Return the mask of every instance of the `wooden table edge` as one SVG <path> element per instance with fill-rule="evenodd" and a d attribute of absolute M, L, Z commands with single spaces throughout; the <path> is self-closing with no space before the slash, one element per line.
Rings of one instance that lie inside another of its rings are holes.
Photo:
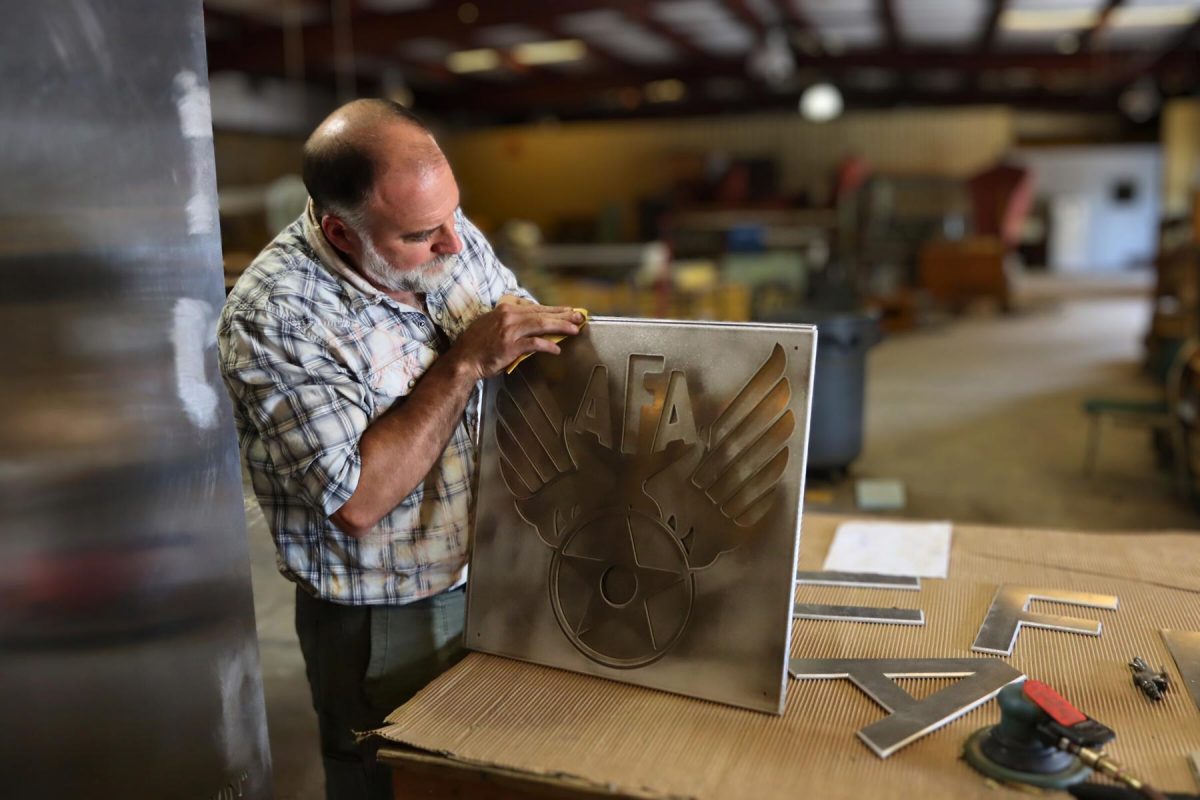
<path fill-rule="evenodd" d="M 399 800 L 420 797 L 485 797 L 489 800 L 516 800 L 526 798 L 551 798 L 561 800 L 681 800 L 676 796 L 669 796 L 658 793 L 632 793 L 628 790 L 590 782 L 572 775 L 547 775 L 490 764 L 474 762 L 390 742 L 377 751 L 377 760 L 391 769 L 393 776 L 393 797 Z M 463 794 L 448 794 L 454 786 L 461 787 Z"/>

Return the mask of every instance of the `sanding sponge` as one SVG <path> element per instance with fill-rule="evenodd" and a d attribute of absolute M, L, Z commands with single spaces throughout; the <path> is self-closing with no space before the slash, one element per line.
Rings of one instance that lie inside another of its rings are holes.
<path fill-rule="evenodd" d="M 528 353 L 519 357 L 511 364 L 506 368 L 506 374 L 510 374 L 524 361 L 535 353 Z M 587 309 L 581 308 L 574 308 L 573 310 L 583 315 L 583 321 L 579 327 L 581 328 L 586 325 L 589 319 L 589 313 Z M 568 336 L 561 334 L 555 334 L 543 337 L 556 344 L 564 340 Z"/>

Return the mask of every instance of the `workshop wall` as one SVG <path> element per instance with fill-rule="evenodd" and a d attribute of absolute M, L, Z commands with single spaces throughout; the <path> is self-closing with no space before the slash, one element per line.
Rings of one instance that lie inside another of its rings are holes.
<path fill-rule="evenodd" d="M 1032 168 L 1035 196 L 1047 205 L 1052 225 L 1049 238 L 1047 266 L 1054 270 L 1073 272 L 1112 272 L 1152 263 L 1157 249 L 1162 170 L 1160 148 L 1154 143 L 1098 146 L 1064 146 L 1022 149 L 1014 154 L 1015 160 Z"/>
<path fill-rule="evenodd" d="M 217 129 L 214 134 L 214 144 L 218 185 L 223 191 L 226 187 L 260 185 L 268 183 L 285 174 L 299 174 L 302 160 L 301 150 L 307 134 L 297 136 L 250 133 Z"/>
<path fill-rule="evenodd" d="M 622 212 L 626 234 L 631 236 L 636 198 L 664 190 L 675 180 L 696 173 L 706 153 L 776 158 L 783 192 L 805 192 L 816 201 L 823 201 L 831 169 L 847 154 L 862 154 L 881 172 L 896 175 L 959 178 L 988 165 L 1020 143 L 1105 141 L 1115 132 L 1112 120 L 1087 114 L 1019 112 L 1000 107 L 854 112 L 832 123 L 815 125 L 792 114 L 768 114 L 661 121 L 547 124 L 440 133 L 462 186 L 464 206 L 486 231 L 513 217 L 530 219 L 548 230 L 562 218 L 595 218 L 614 206 Z M 266 185 L 285 174 L 299 174 L 303 136 L 240 131 L 218 126 L 214 141 L 227 247 L 255 252 L 266 242 L 259 195 Z M 1163 144 L 1168 169 L 1185 176 L 1200 163 L 1200 101 L 1172 102 L 1164 122 L 1164 141 L 1170 128 L 1174 144 Z M 1189 180 L 1168 178 L 1167 195 L 1186 198 Z"/>
<path fill-rule="evenodd" d="M 1162 116 L 1161 129 L 1164 163 L 1164 212 L 1170 215 L 1186 214 L 1191 207 L 1192 193 L 1200 189 L 1200 99 L 1175 99 L 1166 103 Z"/>
<path fill-rule="evenodd" d="M 276 233 L 268 221 L 267 198 L 269 185 L 284 175 L 300 175 L 304 136 L 265 134 L 217 129 L 213 134 L 221 218 L 222 247 L 227 267 L 239 272 Z"/>
<path fill-rule="evenodd" d="M 613 205 L 624 208 L 627 220 L 636 197 L 665 189 L 680 169 L 680 154 L 722 152 L 734 157 L 773 157 L 779 164 L 782 191 L 789 193 L 804 191 L 822 201 L 832 169 L 845 155 L 864 155 L 879 172 L 962 177 L 995 162 L 1013 143 L 1013 114 L 1000 107 L 854 113 L 829 124 L 810 124 L 794 114 L 769 114 L 685 120 L 535 125 L 495 129 L 449 136 L 445 143 L 464 191 L 464 204 L 474 217 L 494 224 L 515 216 L 546 226 L 565 216 L 594 216 Z"/>

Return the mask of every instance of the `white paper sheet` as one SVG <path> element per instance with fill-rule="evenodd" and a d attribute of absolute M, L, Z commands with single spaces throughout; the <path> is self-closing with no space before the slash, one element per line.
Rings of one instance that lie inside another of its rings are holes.
<path fill-rule="evenodd" d="M 946 578 L 948 569 L 952 526 L 949 522 L 911 523 L 861 521 L 848 521 L 838 527 L 824 565 L 825 570 L 939 578 Z"/>

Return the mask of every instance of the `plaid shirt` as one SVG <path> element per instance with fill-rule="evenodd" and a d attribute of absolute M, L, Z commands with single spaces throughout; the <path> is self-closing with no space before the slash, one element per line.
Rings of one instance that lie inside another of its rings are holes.
<path fill-rule="evenodd" d="M 460 584 L 465 577 L 478 407 L 478 386 L 447 446 L 422 483 L 368 534 L 359 540 L 342 533 L 328 518 L 355 492 L 362 466 L 358 442 L 368 426 L 409 393 L 446 344 L 438 328 L 452 341 L 507 293 L 525 296 L 512 273 L 498 261 L 486 239 L 458 209 L 454 224 L 464 245 L 446 290 L 426 296 L 428 315 L 380 293 L 348 266 L 329 244 L 308 212 L 279 234 L 250 265 L 229 295 L 218 324 L 221 370 L 233 400 L 240 443 L 254 489 L 276 542 L 280 572 L 316 596 L 345 605 L 406 604 Z"/>

